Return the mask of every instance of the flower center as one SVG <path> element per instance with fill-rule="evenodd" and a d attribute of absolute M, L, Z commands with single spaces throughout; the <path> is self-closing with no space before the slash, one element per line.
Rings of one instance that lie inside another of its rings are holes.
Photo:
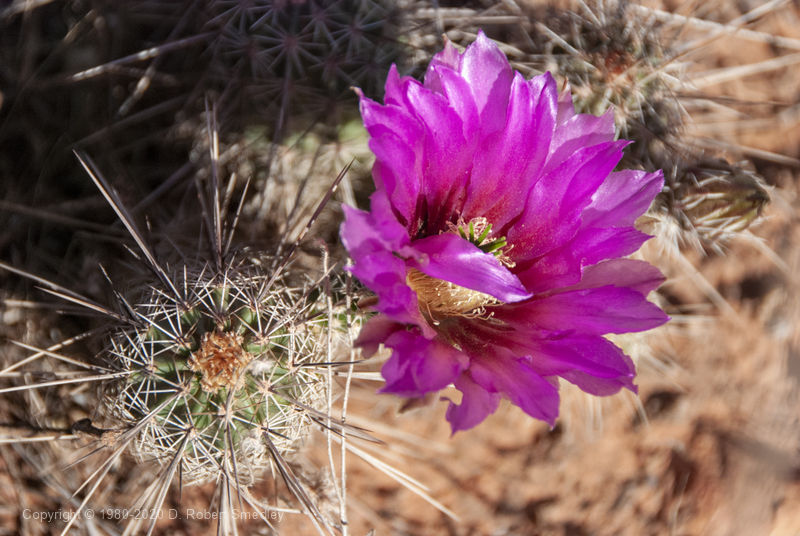
<path fill-rule="evenodd" d="M 415 269 L 410 269 L 407 275 L 407 283 L 417 294 L 421 310 L 430 317 L 439 316 L 478 316 L 484 313 L 483 307 L 500 303 L 497 299 L 489 295 L 457 285 L 453 283 L 431 277 Z M 508 245 L 505 237 L 490 237 L 492 226 L 485 217 L 471 219 L 467 224 L 461 218 L 457 225 L 449 222 L 447 233 L 456 234 L 473 244 L 486 253 L 490 253 L 507 266 L 511 267 L 515 264 L 506 257 L 503 250 Z"/>
<path fill-rule="evenodd" d="M 460 218 L 457 225 L 448 221 L 449 228 L 447 232 L 453 234 L 457 234 L 470 242 L 486 253 L 491 253 L 505 264 L 513 266 L 504 255 L 503 250 L 506 246 L 507 242 L 505 237 L 489 237 L 492 229 L 492 225 L 485 217 L 480 217 L 471 219 L 467 224 Z"/>
<path fill-rule="evenodd" d="M 410 269 L 407 275 L 407 284 L 416 292 L 422 312 L 432 317 L 436 315 L 441 316 L 464 316 L 476 310 L 478 315 L 483 306 L 499 303 L 494 297 L 480 292 L 465 288 L 443 280 L 431 277 L 415 269 Z"/>
<path fill-rule="evenodd" d="M 216 331 L 204 333 L 199 349 L 189 357 L 189 366 L 191 370 L 202 374 L 201 385 L 202 389 L 207 392 L 216 392 L 221 388 L 235 385 L 240 371 L 255 357 L 242 347 L 243 337 L 237 333 Z"/>

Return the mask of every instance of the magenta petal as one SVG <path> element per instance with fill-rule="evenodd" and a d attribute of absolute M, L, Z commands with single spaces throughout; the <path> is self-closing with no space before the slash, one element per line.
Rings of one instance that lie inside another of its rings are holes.
<path fill-rule="evenodd" d="M 431 277 L 450 282 L 459 286 L 487 294 L 507 303 L 517 302 L 529 298 L 531 295 L 520 282 L 494 255 L 484 252 L 468 241 L 454 234 L 442 234 L 421 239 L 414 242 L 412 247 L 420 254 L 427 255 L 427 263 L 424 259 L 407 261 L 406 265 L 410 268 L 415 268 Z"/>
<path fill-rule="evenodd" d="M 562 124 L 558 123 L 552 145 L 553 151 L 543 172 L 546 174 L 557 167 L 574 153 L 582 148 L 612 142 L 615 138 L 615 131 L 613 110 L 610 109 L 601 117 L 585 114 L 574 115 Z"/>
<path fill-rule="evenodd" d="M 609 396 L 617 393 L 624 388 L 629 390 L 634 393 L 638 393 L 638 387 L 632 383 L 633 377 L 603 378 L 597 377 L 581 371 L 575 370 L 560 375 L 566 380 L 576 386 L 586 393 L 596 396 Z"/>
<path fill-rule="evenodd" d="M 646 212 L 656 195 L 661 192 L 664 182 L 663 175 L 660 170 L 656 173 L 648 174 L 642 171 L 623 171 L 610 174 L 595 193 L 591 204 L 583 213 L 582 218 L 584 227 L 611 227 L 632 226 L 637 218 Z"/>
<path fill-rule="evenodd" d="M 406 223 L 415 220 L 416 210 L 416 199 L 422 188 L 422 156 L 425 128 L 415 117 L 402 107 L 394 105 L 383 106 L 363 96 L 360 100 L 360 108 L 365 127 L 371 136 L 369 147 L 375 153 L 377 161 L 373 169 L 373 176 L 377 186 L 385 190 L 394 207 Z"/>
<path fill-rule="evenodd" d="M 370 149 L 375 153 L 377 160 L 376 165 L 373 169 L 373 174 L 376 183 L 380 183 L 391 201 L 392 205 L 404 219 L 406 224 L 416 219 L 416 200 L 421 188 L 420 169 L 420 163 L 417 158 L 417 153 L 392 133 L 386 133 L 379 138 L 372 138 L 369 143 Z"/>
<path fill-rule="evenodd" d="M 614 394 L 622 387 L 635 391 L 635 387 L 632 382 L 635 376 L 635 367 L 631 359 L 612 343 L 603 337 L 568 337 L 558 340 L 535 341 L 531 344 L 536 347 L 536 351 L 532 356 L 532 367 L 544 374 L 555 374 L 571 382 L 584 381 L 587 376 L 597 380 L 592 390 L 583 389 L 591 394 L 602 395 L 597 389 L 603 389 L 605 394 Z"/>
<path fill-rule="evenodd" d="M 557 376 L 566 378 L 575 371 L 610 381 L 616 386 L 621 385 L 631 387 L 635 371 L 632 361 L 613 344 L 602 336 L 584 334 L 571 328 L 549 334 L 534 329 L 528 330 L 522 328 L 503 331 L 496 327 L 480 326 L 472 325 L 476 332 L 474 337 L 482 341 L 482 346 L 475 346 L 457 333 L 453 334 L 472 357 L 471 371 L 476 369 L 476 361 L 480 361 L 489 370 L 494 370 L 499 373 L 503 369 L 497 368 L 497 364 L 517 363 L 512 369 L 522 374 L 517 368 L 522 367 L 534 371 L 537 375 L 548 379 Z M 493 385 L 499 389 L 496 384 L 483 385 L 488 388 Z M 479 358 L 471 354 L 481 353 Z M 493 309 L 495 313 L 503 307 Z M 478 376 L 475 376 L 476 381 L 480 381 Z"/>
<path fill-rule="evenodd" d="M 648 330 L 662 325 L 669 319 L 660 308 L 650 302 L 640 293 L 635 290 L 610 286 L 599 288 L 575 290 L 560 293 L 538 299 L 529 300 L 521 304 L 513 304 L 495 308 L 495 317 L 522 331 L 535 330 L 551 332 L 572 330 L 585 335 L 598 335 L 628 333 Z"/>
<path fill-rule="evenodd" d="M 616 228 L 579 230 L 571 240 L 561 247 L 547 253 L 532 264 L 522 265 L 516 272 L 520 280 L 530 292 L 536 294 L 576 284 L 580 281 L 583 268 L 605 260 L 631 254 L 651 237 L 631 227 Z"/>
<path fill-rule="evenodd" d="M 361 257 L 350 270 L 355 276 L 376 293 L 379 299 L 375 309 L 385 314 L 392 320 L 418 326 L 429 339 L 435 336 L 435 332 L 426 322 L 419 311 L 419 307 L 416 293 L 406 283 L 406 271 L 403 261 L 395 256 L 389 250 Z"/>
<path fill-rule="evenodd" d="M 622 148 L 626 142 L 612 142 L 585 148 L 576 152 L 557 169 L 540 179 L 534 186 L 527 200 L 526 208 L 521 217 L 508 232 L 508 240 L 514 247 L 508 254 L 514 262 L 532 260 L 563 245 L 574 236 L 581 224 L 580 215 L 584 208 L 589 205 L 592 196 L 622 156 Z"/>
<path fill-rule="evenodd" d="M 535 295 L 563 287 L 580 283 L 582 264 L 580 258 L 576 258 L 568 248 L 562 248 L 554 252 L 550 252 L 522 271 L 517 271 L 517 275 L 524 286 Z"/>
<path fill-rule="evenodd" d="M 484 133 L 488 134 L 499 130 L 505 124 L 507 107 L 513 73 L 508 61 L 497 45 L 487 38 L 482 31 L 479 31 L 477 40 L 469 46 L 461 58 L 461 74 L 470 86 L 479 112 L 481 124 Z"/>
<path fill-rule="evenodd" d="M 386 80 L 384 91 L 384 101 L 386 105 L 392 104 L 399 106 L 405 101 L 402 92 L 402 86 L 400 77 L 395 64 L 392 64 Z"/>
<path fill-rule="evenodd" d="M 405 324 L 399 323 L 384 315 L 378 315 L 369 319 L 363 326 L 357 339 L 353 345 L 362 349 L 362 356 L 367 359 L 374 355 L 378 351 L 380 344 L 383 344 L 389 336 L 396 332 L 406 328 Z"/>
<path fill-rule="evenodd" d="M 394 320 L 419 326 L 425 335 L 432 338 L 435 333 L 420 314 L 416 293 L 407 286 L 405 261 L 395 254 L 415 255 L 416 251 L 408 246 L 409 240 L 407 232 L 395 219 L 384 192 L 379 191 L 372 195 L 372 212 L 368 213 L 348 206 L 343 206 L 346 218 L 341 229 L 342 240 L 356 263 L 349 270 L 378 295 L 379 299 L 376 309 Z"/>
<path fill-rule="evenodd" d="M 569 82 L 567 81 L 564 85 L 561 92 L 558 96 L 557 109 L 557 124 L 561 125 L 564 124 L 575 115 L 574 103 Z"/>
<path fill-rule="evenodd" d="M 436 74 L 439 88 L 438 92 L 443 94 L 449 104 L 461 120 L 462 135 L 472 156 L 475 154 L 476 145 L 480 140 L 482 133 L 478 114 L 478 110 L 467 81 L 458 73 L 445 67 L 438 67 L 428 71 Z"/>
<path fill-rule="evenodd" d="M 449 344 L 441 342 L 437 339 L 431 340 L 419 334 L 415 329 L 411 331 L 396 331 L 387 338 L 384 344 L 392 350 L 392 355 L 382 368 L 381 372 L 387 384 L 379 391 L 407 397 L 420 397 L 427 393 L 445 388 L 468 366 L 468 357 Z"/>
<path fill-rule="evenodd" d="M 381 191 L 374 193 L 371 199 L 372 212 L 367 212 L 345 205 L 341 205 L 345 215 L 345 221 L 342 225 L 340 233 L 345 246 L 354 259 L 380 251 L 392 250 L 399 251 L 410 244 L 408 233 L 404 227 L 395 219 L 388 201 Z"/>
<path fill-rule="evenodd" d="M 403 143 L 415 150 L 419 149 L 419 141 L 423 136 L 422 126 L 413 115 L 401 107 L 393 105 L 383 106 L 365 97 L 360 99 L 360 108 L 365 127 L 372 138 L 378 138 L 387 133 L 391 133 L 398 137 Z"/>
<path fill-rule="evenodd" d="M 452 190 L 463 190 L 463 184 L 472 164 L 474 149 L 465 139 L 462 119 L 443 96 L 418 85 L 411 85 L 407 93 L 409 101 L 425 131 L 422 140 L 425 179 L 422 186 L 427 208 L 428 229 L 446 229 L 445 223 L 452 215 L 454 211 Z"/>
<path fill-rule="evenodd" d="M 633 361 L 611 342 L 601 337 L 589 337 L 587 338 L 567 338 L 556 341 L 548 341 L 539 346 L 540 355 L 548 357 L 552 361 L 550 366 L 563 366 L 571 369 L 559 373 L 559 376 L 576 385 L 586 392 L 598 396 L 614 394 L 624 387 L 636 393 L 636 386 L 632 383 L 636 373 Z"/>
<path fill-rule="evenodd" d="M 627 287 L 640 293 L 645 296 L 651 291 L 656 289 L 666 280 L 659 269 L 644 261 L 629 259 L 614 259 L 584 268 L 580 283 L 574 286 L 558 290 L 561 291 L 601 287 L 611 285 L 623 288 Z"/>
<path fill-rule="evenodd" d="M 463 394 L 461 405 L 457 405 L 448 399 L 449 405 L 446 414 L 446 419 L 451 425 L 453 435 L 458 431 L 470 429 L 479 424 L 489 415 L 495 412 L 499 404 L 501 398 L 499 393 L 488 391 L 473 381 L 469 373 L 462 373 L 454 382 L 455 387 Z"/>
<path fill-rule="evenodd" d="M 484 141 L 482 149 L 476 156 L 471 180 L 468 185 L 463 212 L 466 220 L 479 216 L 487 217 L 499 230 L 521 212 L 529 192 L 542 169 L 550 149 L 550 142 L 555 126 L 555 111 L 556 85 L 549 73 L 533 78 L 529 83 L 517 72 L 512 83 L 505 127 Z M 537 136 L 531 136 L 530 132 L 537 132 Z"/>
<path fill-rule="evenodd" d="M 628 255 L 638 250 L 642 244 L 652 237 L 631 227 L 616 228 L 594 229 L 580 230 L 566 248 L 572 249 L 574 258 L 581 258 L 583 266 L 590 265 L 612 258 L 617 258 Z"/>
<path fill-rule="evenodd" d="M 445 46 L 442 51 L 434 55 L 429 65 L 425 78 L 427 79 L 433 67 L 443 66 L 455 71 L 460 71 L 461 67 L 461 62 L 462 56 L 449 40 L 450 39 L 445 39 Z"/>
<path fill-rule="evenodd" d="M 529 415 L 554 425 L 559 412 L 559 400 L 558 389 L 549 381 L 536 372 L 520 358 L 505 349 L 488 345 L 480 359 L 473 358 L 470 365 L 470 373 L 477 384 L 492 392 L 501 392 L 515 405 L 519 407 Z"/>

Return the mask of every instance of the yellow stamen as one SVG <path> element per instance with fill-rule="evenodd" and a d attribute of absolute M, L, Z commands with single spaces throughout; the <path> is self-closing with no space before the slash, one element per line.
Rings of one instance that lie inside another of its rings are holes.
<path fill-rule="evenodd" d="M 407 275 L 407 283 L 417 294 L 421 310 L 431 316 L 468 316 L 472 312 L 480 313 L 483 306 L 499 303 L 493 296 L 465 288 L 443 280 L 433 278 L 415 269 L 410 269 Z"/>

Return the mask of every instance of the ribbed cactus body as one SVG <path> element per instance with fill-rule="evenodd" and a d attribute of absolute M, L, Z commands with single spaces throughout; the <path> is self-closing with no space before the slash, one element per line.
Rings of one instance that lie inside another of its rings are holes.
<path fill-rule="evenodd" d="M 107 392 L 107 406 L 115 417 L 132 426 L 146 422 L 136 439 L 134 451 L 138 458 L 169 463 L 178 455 L 183 465 L 184 483 L 209 481 L 221 472 L 234 452 L 240 482 L 251 481 L 271 463 L 263 435 L 267 434 L 282 456 L 295 450 L 310 421 L 304 407 L 313 412 L 320 409 L 325 397 L 325 385 L 317 369 L 307 366 L 323 361 L 327 350 L 327 315 L 324 324 L 306 320 L 316 305 L 302 290 L 287 287 L 285 281 L 275 284 L 255 266 L 247 265 L 222 275 L 206 270 L 179 273 L 176 286 L 187 294 L 179 298 L 166 294 L 163 289 L 153 288 L 143 294 L 132 310 L 140 321 L 132 328 L 121 329 L 111 342 L 107 358 L 113 368 L 126 372 L 126 379 L 115 382 Z"/>
<path fill-rule="evenodd" d="M 350 87 L 359 87 L 369 95 L 382 93 L 383 82 L 392 63 L 399 61 L 402 48 L 397 33 L 398 8 L 387 0 L 310 0 L 301 2 L 268 0 L 255 0 L 244 7 L 241 2 L 208 1 L 208 9 L 217 15 L 206 24 L 206 28 L 218 34 L 209 48 L 209 71 L 213 79 L 220 81 L 223 88 L 233 80 L 237 80 L 237 89 L 228 96 L 235 95 L 248 116 L 262 117 L 262 121 L 282 129 L 284 134 L 297 130 L 290 126 L 286 131 L 281 117 L 288 112 L 289 116 L 323 115 L 315 120 L 329 121 L 336 105 L 345 101 L 355 104 L 356 98 Z"/>

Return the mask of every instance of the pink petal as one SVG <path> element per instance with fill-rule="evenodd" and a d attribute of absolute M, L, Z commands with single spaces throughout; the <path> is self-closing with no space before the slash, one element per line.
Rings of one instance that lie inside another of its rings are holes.
<path fill-rule="evenodd" d="M 524 361 L 527 367 L 546 377 L 559 376 L 569 381 L 586 375 L 602 380 L 601 384 L 612 387 L 616 393 L 622 386 L 634 390 L 633 380 L 635 376 L 635 368 L 631 359 L 612 343 L 603 337 L 585 335 L 571 336 L 566 333 L 546 339 L 535 338 L 536 334 L 516 331 L 511 338 L 528 349 Z"/>
<path fill-rule="evenodd" d="M 532 263 L 521 263 L 516 267 L 515 272 L 527 289 L 536 294 L 576 284 L 580 281 L 582 270 L 586 267 L 608 259 L 616 258 L 631 254 L 651 237 L 629 226 L 619 228 L 593 229 L 580 229 L 573 238 L 561 247 L 547 253 Z"/>
<path fill-rule="evenodd" d="M 433 92 L 419 85 L 410 85 L 407 95 L 419 123 L 423 126 L 424 132 L 421 139 L 423 170 L 422 192 L 427 203 L 426 219 L 428 232 L 432 234 L 440 230 L 446 230 L 446 221 L 450 220 L 455 208 L 450 202 L 453 198 L 453 190 L 461 191 L 472 164 L 474 148 L 464 137 L 463 121 L 443 95 Z"/>
<path fill-rule="evenodd" d="M 389 336 L 398 331 L 406 329 L 406 325 L 401 323 L 396 322 L 385 315 L 376 315 L 371 318 L 362 327 L 354 346 L 362 349 L 362 356 L 367 359 L 373 356 L 378 350 L 380 345 L 384 343 Z"/>
<path fill-rule="evenodd" d="M 508 61 L 497 45 L 487 38 L 482 31 L 478 31 L 478 39 L 468 47 L 461 58 L 461 74 L 469 84 L 480 116 L 481 125 L 484 135 L 497 131 L 505 124 L 507 107 L 513 73 Z"/>
<path fill-rule="evenodd" d="M 383 106 L 365 97 L 360 99 L 360 109 L 364 125 L 372 138 L 379 138 L 385 134 L 390 133 L 397 137 L 401 142 L 416 151 L 421 148 L 420 141 L 423 135 L 422 125 L 418 121 L 414 114 L 400 106 L 392 105 Z"/>
<path fill-rule="evenodd" d="M 378 138 L 372 138 L 369 143 L 369 147 L 375 154 L 377 160 L 373 169 L 373 174 L 376 184 L 380 184 L 391 201 L 392 205 L 402 217 L 406 226 L 417 220 L 417 200 L 422 186 L 420 154 L 404 143 L 395 135 L 387 132 Z"/>
<path fill-rule="evenodd" d="M 522 331 L 540 331 L 551 332 L 572 330 L 583 335 L 603 335 L 611 333 L 626 333 L 644 331 L 657 327 L 667 322 L 669 318 L 654 304 L 650 302 L 640 293 L 635 290 L 610 286 L 598 288 L 573 290 L 525 301 L 520 304 L 509 304 L 505 306 L 493 308 L 496 318 Z"/>
<path fill-rule="evenodd" d="M 554 426 L 559 410 L 559 397 L 557 387 L 536 372 L 522 359 L 505 349 L 496 346 L 488 345 L 484 349 L 480 358 L 471 355 L 470 373 L 477 384 L 491 392 L 499 392 L 507 396 L 512 403 L 534 418 L 542 420 Z"/>
<path fill-rule="evenodd" d="M 584 268 L 580 283 L 573 286 L 560 289 L 560 291 L 589 288 L 595 288 L 610 285 L 634 290 L 645 296 L 651 291 L 656 289 L 666 280 L 659 269 L 644 261 L 629 259 L 613 259 Z"/>
<path fill-rule="evenodd" d="M 583 148 L 610 142 L 615 140 L 615 131 L 613 110 L 609 109 L 604 115 L 599 117 L 588 114 L 578 114 L 571 117 L 563 123 L 557 124 L 550 157 L 542 174 L 547 174 L 559 166 L 574 153 Z"/>
<path fill-rule="evenodd" d="M 662 171 L 650 174 L 640 171 L 619 171 L 611 174 L 596 191 L 591 204 L 582 214 L 583 227 L 610 227 L 633 226 L 636 219 L 647 211 L 656 195 L 661 192 L 664 182 Z"/>
<path fill-rule="evenodd" d="M 379 391 L 406 397 L 420 397 L 430 392 L 441 390 L 453 382 L 468 365 L 468 357 L 449 344 L 441 342 L 437 339 L 431 340 L 421 335 L 415 330 L 410 331 L 395 331 L 383 343 L 392 350 L 392 355 L 382 368 L 381 372 L 387 384 Z"/>
<path fill-rule="evenodd" d="M 445 39 L 445 46 L 442 51 L 434 55 L 430 63 L 425 77 L 427 81 L 431 71 L 434 67 L 443 66 L 455 71 L 460 71 L 461 67 L 462 56 L 449 40 L 450 39 Z"/>
<path fill-rule="evenodd" d="M 359 258 L 349 270 L 363 283 L 375 292 L 379 299 L 375 309 L 385 314 L 395 321 L 418 326 L 428 336 L 432 338 L 436 334 L 420 314 L 416 293 L 406 284 L 406 271 L 403 261 L 395 256 L 391 251 L 384 251 Z"/>
<path fill-rule="evenodd" d="M 538 376 L 547 379 L 557 376 L 570 380 L 586 374 L 602 379 L 605 386 L 612 385 L 616 392 L 621 386 L 633 388 L 632 381 L 635 371 L 632 361 L 614 345 L 602 336 L 584 334 L 574 329 L 566 329 L 550 333 L 523 327 L 514 327 L 502 324 L 491 324 L 474 319 L 462 323 L 458 326 L 447 326 L 447 336 L 454 340 L 471 358 L 470 371 L 474 372 L 481 367 L 502 377 L 509 377 L 516 374 L 522 378 L 526 377 L 526 370 L 532 371 Z M 482 376 L 474 375 L 475 380 L 490 391 L 497 390 L 507 392 L 497 382 L 481 381 Z M 504 305 L 491 308 L 491 312 L 499 319 L 499 311 L 510 306 Z"/>
<path fill-rule="evenodd" d="M 384 192 L 378 191 L 371 198 L 372 212 L 367 212 L 345 205 L 341 205 L 345 215 L 345 221 L 342 225 L 340 233 L 344 244 L 354 259 L 380 251 L 400 251 L 410 244 L 408 232 L 396 219 L 393 214 L 389 203 Z"/>
<path fill-rule="evenodd" d="M 407 285 L 405 261 L 396 254 L 412 258 L 418 253 L 408 246 L 409 240 L 407 232 L 395 219 L 384 192 L 379 191 L 372 195 L 372 212 L 368 213 L 348 206 L 343 206 L 346 218 L 341 229 L 341 239 L 356 263 L 349 270 L 378 295 L 379 301 L 375 308 L 389 316 L 393 320 L 418 326 L 425 335 L 432 338 L 435 334 L 420 313 L 416 293 Z"/>
<path fill-rule="evenodd" d="M 632 383 L 632 377 L 608 378 L 601 378 L 578 370 L 563 374 L 563 378 L 587 393 L 596 396 L 609 396 L 618 393 L 621 389 L 625 388 L 634 393 L 638 393 L 638 387 Z"/>
<path fill-rule="evenodd" d="M 575 112 L 573 98 L 571 92 L 571 87 L 568 81 L 565 81 L 564 86 L 558 96 L 557 117 L 557 124 L 562 125 L 568 120 L 575 116 Z"/>
<path fill-rule="evenodd" d="M 393 104 L 391 105 L 401 106 L 404 102 L 404 98 L 402 90 L 402 83 L 396 65 L 392 64 L 386 80 L 384 94 L 384 103 L 387 105 Z"/>
<path fill-rule="evenodd" d="M 591 201 L 591 197 L 609 174 L 622 156 L 622 148 L 625 142 L 611 142 L 581 149 L 569 157 L 559 168 L 544 176 L 534 185 L 528 198 L 525 210 L 520 218 L 508 231 L 508 241 L 514 248 L 508 252 L 511 259 L 517 263 L 532 260 L 567 243 L 575 234 L 581 225 L 580 214 Z"/>
<path fill-rule="evenodd" d="M 446 418 L 451 425 L 453 435 L 458 431 L 470 429 L 479 424 L 489 415 L 495 412 L 500 402 L 500 394 L 488 391 L 473 381 L 469 373 L 463 373 L 455 380 L 454 385 L 463 395 L 461 404 L 457 405 L 448 399 L 443 398 L 450 403 L 446 413 Z"/>
<path fill-rule="evenodd" d="M 549 152 L 551 140 L 555 126 L 555 113 L 556 85 L 549 73 L 527 81 L 517 72 L 512 83 L 505 127 L 485 140 L 476 155 L 471 179 L 469 183 L 463 213 L 466 220 L 480 216 L 487 217 L 497 229 L 502 229 L 505 224 L 516 217 L 522 210 L 532 186 L 538 178 Z"/>
<path fill-rule="evenodd" d="M 423 258 L 406 261 L 406 267 L 415 268 L 428 276 L 450 282 L 459 286 L 487 294 L 507 303 L 519 301 L 530 297 L 531 295 L 514 275 L 491 253 L 485 253 L 472 243 L 454 234 L 442 234 L 421 239 L 413 242 L 412 247 L 421 255 L 427 255 L 427 259 Z"/>
<path fill-rule="evenodd" d="M 429 87 L 428 78 L 435 75 L 437 89 L 430 88 L 443 95 L 462 121 L 463 135 L 474 151 L 474 146 L 479 140 L 481 133 L 478 111 L 468 83 L 459 73 L 444 66 L 431 66 L 426 77 L 426 87 Z"/>

